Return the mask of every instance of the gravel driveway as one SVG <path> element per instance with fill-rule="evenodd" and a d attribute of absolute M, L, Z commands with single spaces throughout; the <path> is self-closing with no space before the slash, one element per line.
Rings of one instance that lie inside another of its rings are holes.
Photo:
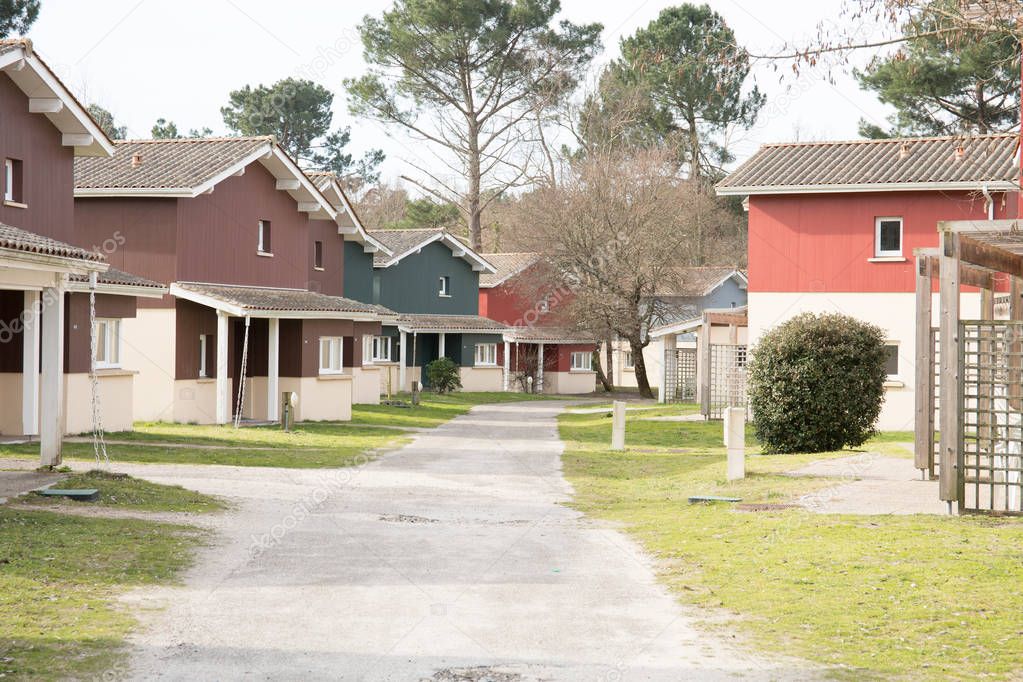
<path fill-rule="evenodd" d="M 219 541 L 203 553 L 183 586 L 137 590 L 125 599 L 144 614 L 127 678 L 214 679 L 471 680 L 503 682 L 553 680 L 807 679 L 812 673 L 789 662 L 765 660 L 745 652 L 729 634 L 695 628 L 696 612 L 681 608 L 655 579 L 649 560 L 620 532 L 587 520 L 565 506 L 572 490 L 562 475 L 555 417 L 563 405 L 551 402 L 481 406 L 372 463 L 346 470 L 298 470 L 210 466 L 118 465 L 118 470 L 235 499 L 236 509 L 216 520 Z"/>

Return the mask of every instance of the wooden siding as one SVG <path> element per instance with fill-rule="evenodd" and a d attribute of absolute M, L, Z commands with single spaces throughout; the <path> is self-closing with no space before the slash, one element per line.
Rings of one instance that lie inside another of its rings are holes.
<path fill-rule="evenodd" d="M 752 196 L 749 202 L 749 291 L 757 292 L 913 292 L 915 288 L 913 248 L 938 246 L 937 222 L 941 220 L 983 219 L 987 217 L 983 198 L 979 193 L 959 192 L 900 192 L 822 195 Z M 902 216 L 904 262 L 873 263 L 868 260 L 874 256 L 875 217 Z M 996 194 L 996 218 L 1007 217 L 1006 212 L 1016 205 L 1011 199 L 1002 206 L 1003 194 Z"/>
<path fill-rule="evenodd" d="M 399 312 L 430 314 L 450 314 L 477 315 L 479 306 L 479 275 L 463 258 L 455 258 L 448 247 L 437 243 L 432 243 L 423 248 L 420 253 L 410 255 L 390 267 L 376 270 L 381 279 L 379 304 Z M 439 276 L 450 276 L 450 297 L 439 297 Z"/>
<path fill-rule="evenodd" d="M 74 208 L 73 147 L 62 147 L 60 131 L 42 114 L 33 114 L 28 112 L 28 98 L 14 83 L 7 74 L 0 72 L 0 176 L 3 170 L 3 159 L 10 158 L 22 161 L 23 180 L 21 201 L 28 208 L 19 208 L 0 204 L 0 222 L 73 244 Z M 80 246 L 92 247 L 83 242 Z"/>
<path fill-rule="evenodd" d="M 346 245 L 343 240 L 343 236 L 338 233 L 338 226 L 333 220 L 310 220 L 309 255 L 309 278 L 308 289 L 326 294 L 337 296 L 344 295 L 345 273 L 345 253 Z M 316 270 L 314 266 L 314 241 L 323 241 L 323 271 Z M 367 272 L 366 277 L 370 276 Z"/>
<path fill-rule="evenodd" d="M 355 242 L 344 242 L 343 288 L 342 295 L 355 300 L 368 303 L 380 303 L 373 300 L 373 280 L 375 275 L 373 264 L 373 254 L 365 253 L 362 245 Z"/>
<path fill-rule="evenodd" d="M 65 294 L 65 355 L 64 359 L 65 373 L 87 373 L 90 369 L 90 354 L 91 346 L 89 296 L 83 293 Z M 136 297 L 118 296 L 100 294 L 96 295 L 96 318 L 134 318 L 136 314 Z"/>
<path fill-rule="evenodd" d="M 208 377 L 216 377 L 217 314 L 213 309 L 181 299 L 174 299 L 176 313 L 175 333 L 176 337 L 175 379 L 182 380 L 197 379 L 199 375 L 199 337 L 203 334 L 209 335 L 206 363 Z"/>

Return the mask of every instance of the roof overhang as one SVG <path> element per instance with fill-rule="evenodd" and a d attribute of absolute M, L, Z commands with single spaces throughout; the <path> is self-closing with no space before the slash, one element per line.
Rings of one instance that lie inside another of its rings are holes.
<path fill-rule="evenodd" d="M 408 256 L 417 253 L 430 244 L 436 242 L 441 242 L 451 250 L 453 257 L 460 258 L 469 263 L 475 272 L 485 272 L 496 274 L 496 268 L 480 255 L 465 244 L 444 231 L 438 231 L 402 253 L 395 255 L 389 260 L 381 264 L 374 264 L 378 268 L 386 268 L 399 262 Z"/>
<path fill-rule="evenodd" d="M 486 289 L 495 288 L 502 285 L 512 278 L 527 270 L 538 263 L 542 258 L 538 256 L 526 264 L 507 273 L 502 277 L 492 282 L 485 283 L 480 283 L 479 288 Z"/>
<path fill-rule="evenodd" d="M 392 316 L 379 313 L 341 311 L 304 311 L 251 308 L 239 305 L 215 296 L 193 291 L 176 283 L 172 283 L 169 288 L 169 293 L 177 298 L 205 306 L 234 317 L 240 317 L 274 319 L 337 319 L 361 321 L 387 321 L 396 319 L 396 315 Z"/>
<path fill-rule="evenodd" d="M 94 289 L 97 294 L 102 294 L 157 299 L 163 298 L 169 291 L 169 287 L 136 286 L 124 284 L 116 284 L 97 282 Z M 73 281 L 68 283 L 67 290 L 73 292 L 89 292 L 93 290 L 88 282 Z"/>
<path fill-rule="evenodd" d="M 34 52 L 29 43 L 23 46 L 15 46 L 0 55 L 0 70 L 4 71 L 29 99 L 29 111 L 46 116 L 62 135 L 62 145 L 73 148 L 75 156 L 101 156 L 108 157 L 114 155 L 114 145 L 77 99 L 64 85 L 56 75 Z"/>
<path fill-rule="evenodd" d="M 837 185 L 789 185 L 767 186 L 717 186 L 715 190 L 718 196 L 783 195 L 802 194 L 874 193 L 879 192 L 935 191 L 982 191 L 986 188 L 990 192 L 1016 191 L 1020 188 L 1015 182 L 1002 180 L 995 180 L 987 182 L 955 182 L 933 183 L 928 182 L 912 183 L 872 183 Z"/>
<path fill-rule="evenodd" d="M 388 255 L 393 255 L 392 251 L 383 243 L 369 235 L 347 195 L 335 177 L 329 177 L 327 187 L 321 191 L 331 204 L 337 213 L 336 220 L 338 227 L 338 233 L 342 235 L 345 241 L 353 241 L 363 245 L 367 253 L 383 252 Z M 353 226 L 342 225 L 342 219 L 346 214 L 351 221 Z"/>
<path fill-rule="evenodd" d="M 106 262 L 27 252 L 18 249 L 0 248 L 0 267 L 7 268 L 38 271 L 46 271 L 63 274 L 88 274 L 92 272 L 102 273 L 108 270 L 109 266 Z"/>

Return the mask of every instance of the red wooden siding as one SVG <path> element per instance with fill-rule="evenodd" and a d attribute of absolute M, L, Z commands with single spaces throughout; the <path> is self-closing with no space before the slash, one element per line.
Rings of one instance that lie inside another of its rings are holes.
<path fill-rule="evenodd" d="M 343 295 L 343 259 L 344 247 L 343 236 L 338 234 L 338 226 L 333 220 L 309 220 L 310 234 L 308 246 L 309 252 L 309 269 L 307 286 L 311 290 L 330 295 L 339 296 Z M 316 270 L 314 266 L 314 243 L 320 240 L 323 244 L 323 270 Z"/>
<path fill-rule="evenodd" d="M 749 292 L 914 292 L 913 248 L 938 246 L 937 222 L 943 220 L 987 219 L 984 198 L 977 192 L 900 192 L 890 193 L 811 194 L 776 196 L 751 196 L 749 203 Z M 868 259 L 874 257 L 875 217 L 901 216 L 903 220 L 903 253 L 907 262 L 870 263 Z M 1014 214 L 1016 199 L 999 193 L 995 195 L 996 218 L 1008 217 Z"/>

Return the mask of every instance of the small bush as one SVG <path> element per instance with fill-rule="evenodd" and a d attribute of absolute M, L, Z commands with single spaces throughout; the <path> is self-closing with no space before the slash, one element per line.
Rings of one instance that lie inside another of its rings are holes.
<path fill-rule="evenodd" d="M 446 357 L 442 357 L 427 364 L 426 371 L 430 387 L 437 393 L 445 393 L 453 391 L 462 387 L 460 379 L 459 368 L 453 361 Z"/>
<path fill-rule="evenodd" d="M 884 332 L 878 327 L 843 315 L 806 313 L 793 318 L 767 333 L 753 350 L 749 369 L 748 388 L 756 436 L 766 452 L 781 453 L 834 451 L 844 447 L 861 445 L 873 434 L 884 397 L 885 365 Z"/>

